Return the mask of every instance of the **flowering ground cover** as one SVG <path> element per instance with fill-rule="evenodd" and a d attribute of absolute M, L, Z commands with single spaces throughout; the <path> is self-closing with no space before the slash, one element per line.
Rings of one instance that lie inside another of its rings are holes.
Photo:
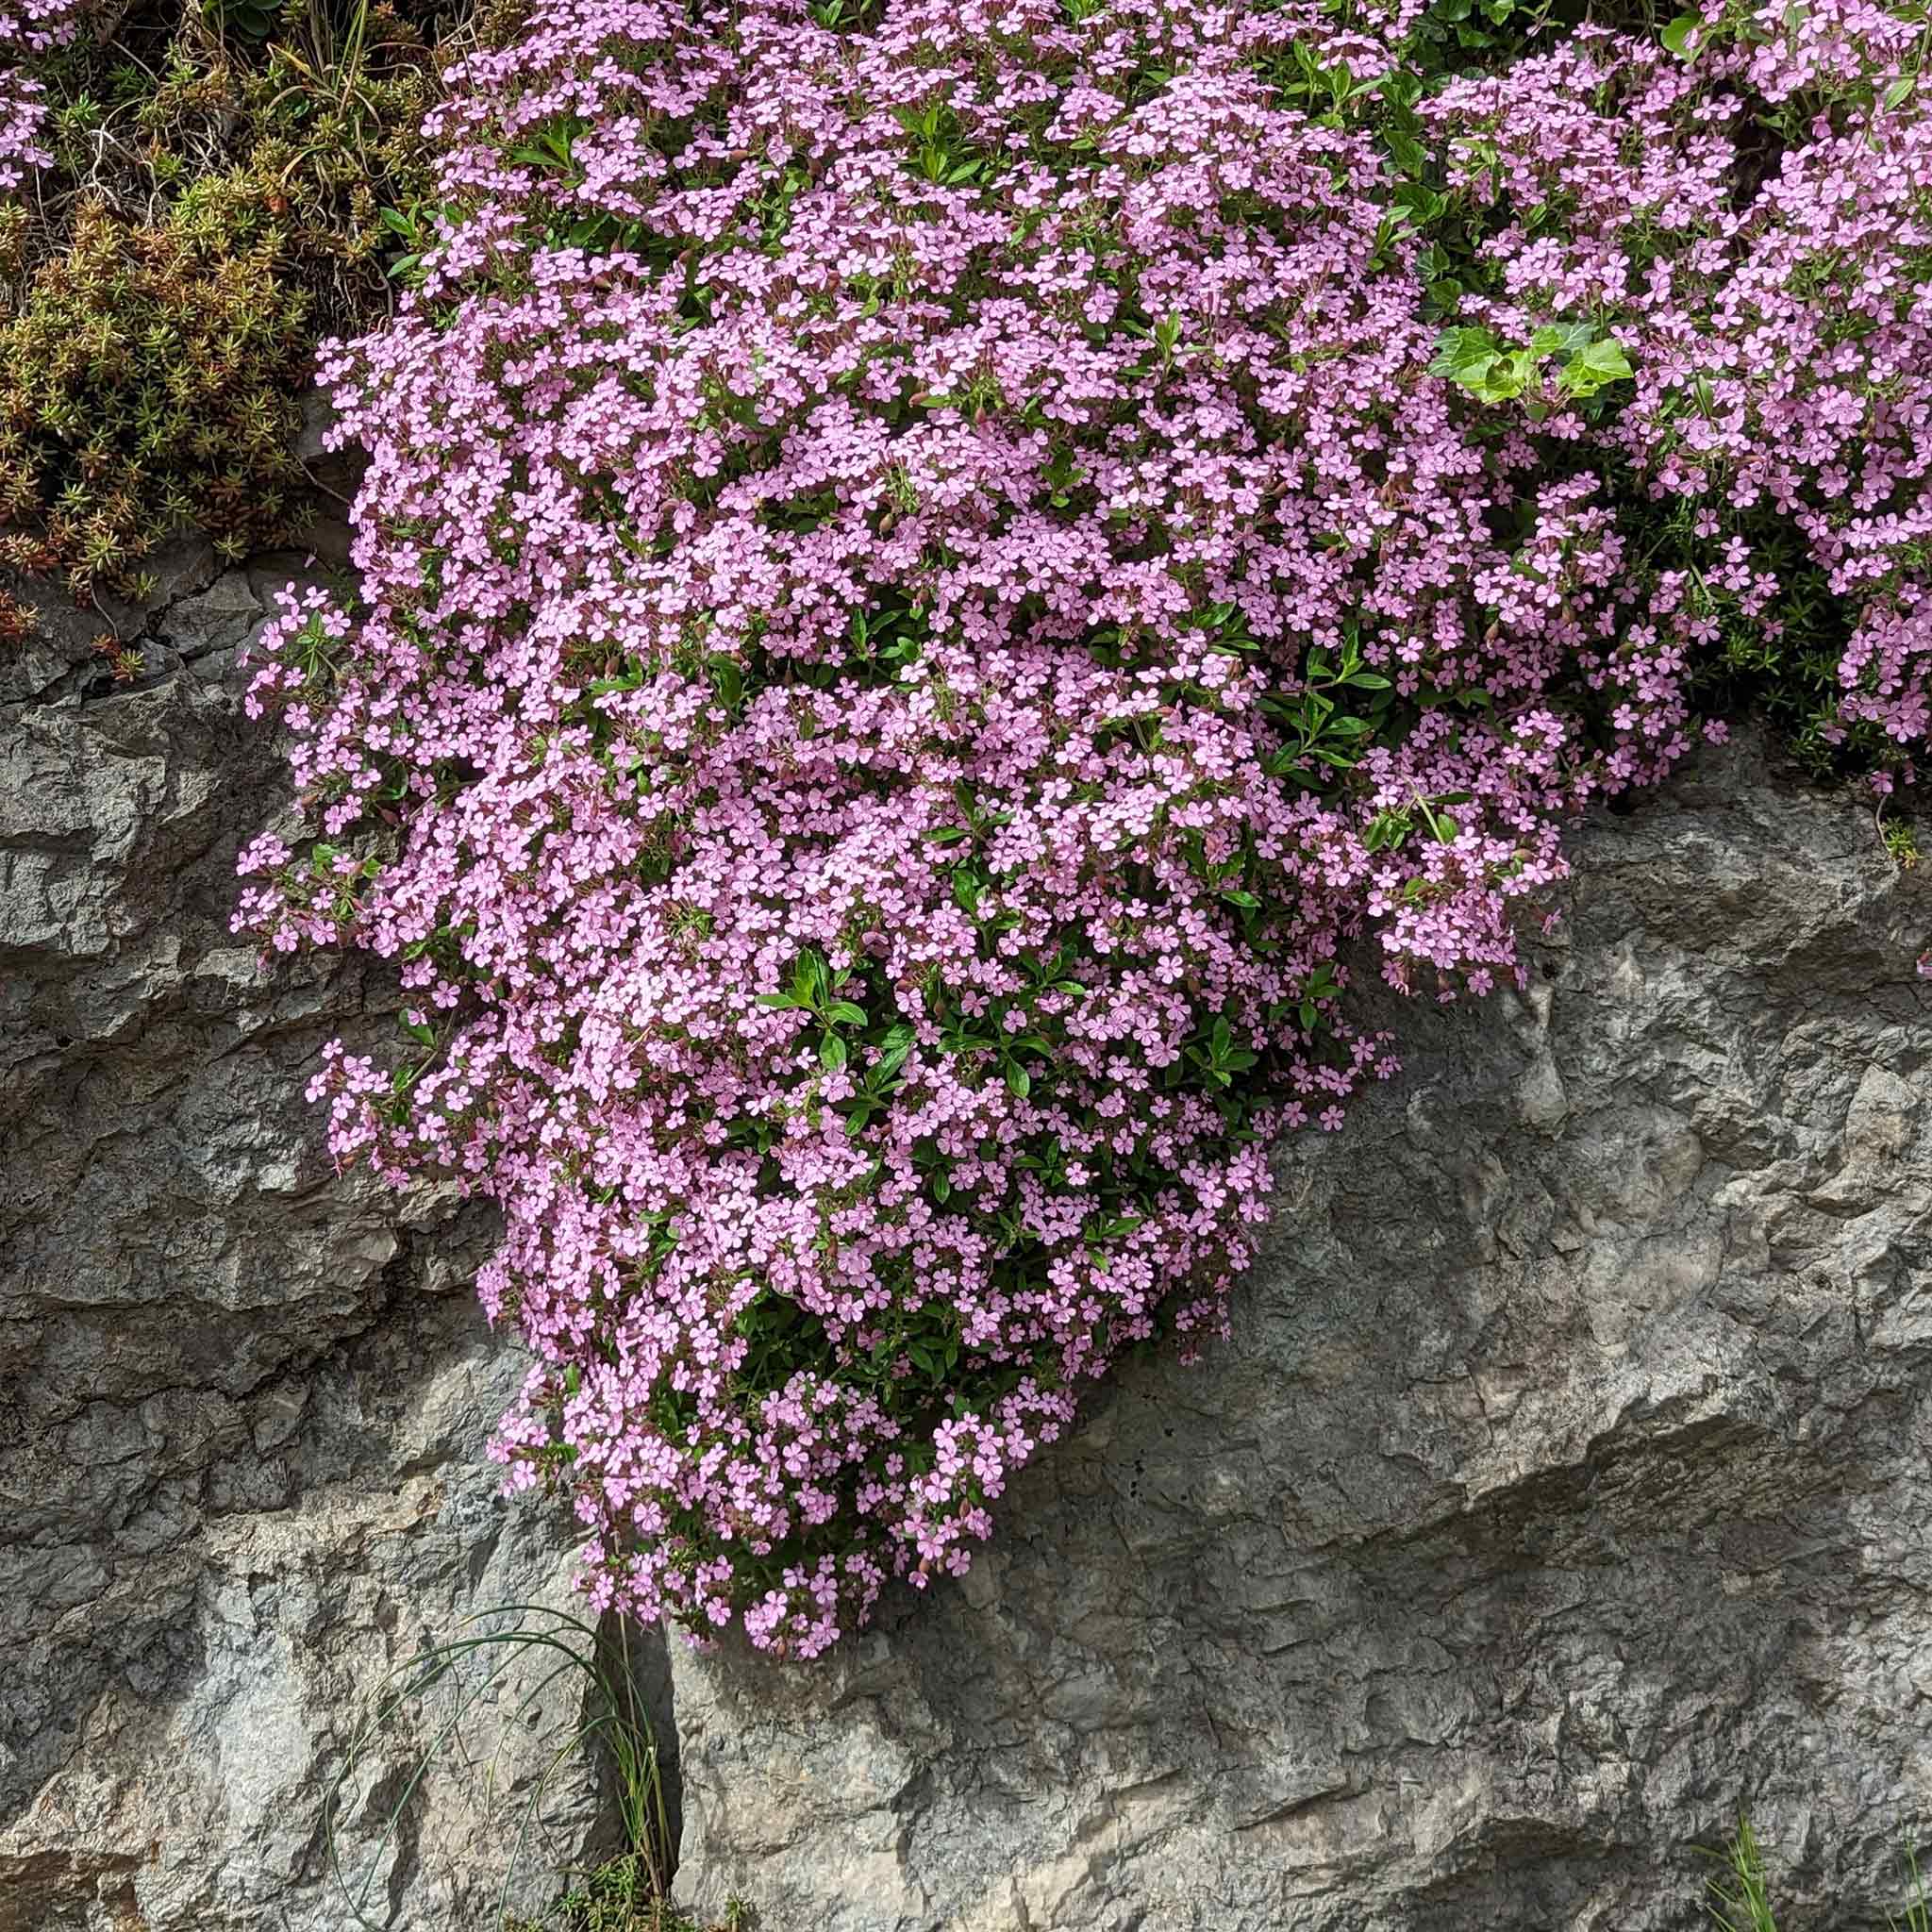
<path fill-rule="evenodd" d="M 964 1570 L 1014 1473 L 1074 1422 L 1082 1391 L 1134 1348 L 1212 1338 L 1268 1210 L 1270 1148 L 1291 1128 L 1341 1126 L 1352 1092 L 1394 1070 L 1394 1043 L 1351 1018 L 1359 974 L 1441 1000 L 1509 981 L 1585 802 L 1655 783 L 1756 693 L 1811 761 L 1906 788 L 1927 718 L 1932 134 L 1917 84 L 1925 16 L 1851 1 L 1570 22 L 1506 1 L 1221 8 L 1197 0 L 538 0 L 446 77 L 439 233 L 395 321 L 324 358 L 344 436 L 367 447 L 353 601 L 292 595 L 263 646 L 251 703 L 287 722 L 306 826 L 253 845 L 240 923 L 273 949 L 357 944 L 400 962 L 410 1041 L 389 1065 L 334 1051 L 316 1083 L 335 1151 L 401 1183 L 452 1173 L 502 1204 L 508 1232 L 480 1286 L 536 1362 L 497 1445 L 514 1484 L 560 1486 L 585 1522 L 594 1600 L 807 1657 L 863 1622 L 888 1581 Z"/>

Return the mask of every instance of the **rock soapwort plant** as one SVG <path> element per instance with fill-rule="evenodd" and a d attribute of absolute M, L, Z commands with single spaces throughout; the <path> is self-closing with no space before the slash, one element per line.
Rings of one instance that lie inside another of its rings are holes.
<path fill-rule="evenodd" d="M 1290 1129 L 1340 1127 L 1351 1094 L 1394 1069 L 1390 1041 L 1355 1020 L 1353 960 L 1418 996 L 1448 999 L 1519 977 L 1518 937 L 1563 875 L 1562 827 L 1587 800 L 1656 782 L 1721 724 L 1705 706 L 1744 686 L 1779 697 L 1807 754 L 1904 791 L 1925 726 L 1932 137 L 1919 91 L 1920 25 L 1852 0 L 1546 32 L 1505 6 L 1466 35 L 1412 3 L 1224 8 L 1198 0 L 592 0 L 545 7 L 450 73 L 434 231 L 396 320 L 325 358 L 340 430 L 372 458 L 356 512 L 359 601 L 291 595 L 262 645 L 250 704 L 286 723 L 307 822 L 252 845 L 240 924 L 274 951 L 352 943 L 399 962 L 410 1044 L 391 1065 L 332 1049 L 315 1083 L 335 1151 L 401 1184 L 447 1174 L 502 1204 L 508 1230 L 480 1287 L 536 1358 L 495 1447 L 514 1484 L 564 1490 L 586 1525 L 591 1602 L 808 1657 L 866 1620 L 887 1582 L 963 1571 L 1012 1480 L 1128 1351 L 1214 1337 L 1269 1208 L 1269 1148 Z"/>

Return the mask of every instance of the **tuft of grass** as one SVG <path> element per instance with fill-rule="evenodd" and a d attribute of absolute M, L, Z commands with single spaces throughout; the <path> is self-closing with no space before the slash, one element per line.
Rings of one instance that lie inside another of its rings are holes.
<path fill-rule="evenodd" d="M 1722 1852 L 1706 1854 L 1722 1861 L 1724 1871 L 1707 1880 L 1707 1908 L 1714 1923 L 1725 1932 L 1776 1932 L 1761 1850 L 1749 1821 L 1740 1816 L 1735 1836 Z"/>
<path fill-rule="evenodd" d="M 377 1932 L 366 1910 L 389 1849 L 406 1831 L 411 1803 L 433 1763 L 462 1752 L 468 1724 L 478 1706 L 491 1703 L 508 1669 L 524 1661 L 537 1664 L 543 1674 L 522 1693 L 504 1729 L 513 1733 L 554 1685 L 574 1675 L 583 1683 L 588 1717 L 562 1740 L 525 1803 L 499 1892 L 496 1919 L 509 1932 L 707 1932 L 672 1904 L 671 1884 L 675 1853 L 659 1752 L 632 1674 L 629 1625 L 619 1620 L 613 1637 L 558 1608 L 521 1604 L 496 1607 L 467 1618 L 453 1640 L 426 1646 L 387 1678 L 371 1718 L 356 1737 L 323 1805 L 323 1825 L 332 1871 L 357 1926 Z M 614 1782 L 622 1843 L 618 1854 L 587 1872 L 562 1874 L 558 1899 L 538 1919 L 518 1918 L 508 1907 L 508 1891 L 523 1864 L 545 1793 L 562 1765 L 583 1751 L 600 1754 Z M 358 1886 L 342 1868 L 341 1824 L 352 1780 L 359 1778 L 375 1791 L 394 1790 L 368 1872 Z M 751 1932 L 754 1918 L 735 1900 L 718 1932 Z"/>
<path fill-rule="evenodd" d="M 1932 1895 L 1928 1893 L 1925 1880 L 1917 1858 L 1915 1843 L 1908 1837 L 1902 1851 L 1911 1895 L 1906 1904 L 1904 1918 L 1897 1918 L 1888 1911 L 1887 1920 L 1890 1932 L 1932 1932 Z"/>
<path fill-rule="evenodd" d="M 1697 1848 L 1723 1868 L 1707 1881 L 1707 1908 L 1713 1923 L 1724 1932 L 1777 1932 L 1767 1869 L 1761 1846 L 1748 1819 L 1740 1815 L 1735 1835 L 1722 1850 Z M 1909 1894 L 1901 1918 L 1888 1909 L 1885 1920 L 1890 1932 L 1932 1932 L 1932 1899 L 1919 1863 L 1913 1840 L 1907 1835 L 1901 1852 Z"/>
<path fill-rule="evenodd" d="M 626 1853 L 590 1872 L 554 1906 L 543 1920 L 507 1919 L 504 1932 L 757 1932 L 756 1915 L 736 1898 L 728 1903 L 724 1919 L 707 1927 L 654 1889 L 655 1877 L 647 1863 Z"/>

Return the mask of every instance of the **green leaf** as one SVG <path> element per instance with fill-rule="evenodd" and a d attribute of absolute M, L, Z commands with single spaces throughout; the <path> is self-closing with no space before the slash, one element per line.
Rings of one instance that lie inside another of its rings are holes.
<path fill-rule="evenodd" d="M 864 1009 L 851 1001 L 840 1000 L 833 1003 L 827 1010 L 827 1018 L 834 1023 L 861 1026 L 867 1024 L 867 1015 Z"/>
<path fill-rule="evenodd" d="M 721 702 L 729 709 L 737 709 L 742 696 L 742 671 L 734 659 L 720 656 L 711 658 L 709 664 L 714 688 Z"/>
<path fill-rule="evenodd" d="M 1438 339 L 1435 355 L 1427 373 L 1467 387 L 1485 378 L 1501 356 L 1500 348 L 1487 329 L 1477 326 L 1457 325 L 1445 329 Z"/>
<path fill-rule="evenodd" d="M 1420 176 L 1425 170 L 1427 158 L 1426 151 L 1419 141 L 1406 132 L 1391 127 L 1383 129 L 1382 139 L 1394 163 L 1406 175 Z"/>
<path fill-rule="evenodd" d="M 1635 373 L 1623 347 L 1612 340 L 1607 338 L 1591 342 L 1565 364 L 1559 378 L 1560 384 L 1567 391 L 1581 396 L 1592 395 L 1611 382 L 1631 377 Z"/>
<path fill-rule="evenodd" d="M 1531 338 L 1529 346 L 1538 356 L 1557 355 L 1567 358 L 1586 348 L 1594 338 L 1594 330 L 1590 324 L 1556 324 L 1539 328 Z"/>
<path fill-rule="evenodd" d="M 828 1071 L 837 1071 L 846 1066 L 848 1057 L 846 1043 L 837 1033 L 827 1032 L 822 1039 L 820 1050 L 821 1064 Z"/>
<path fill-rule="evenodd" d="M 1031 1080 L 1026 1071 L 1016 1063 L 1010 1063 L 1007 1069 L 1006 1083 L 1010 1093 L 1019 1098 L 1027 1098 L 1031 1090 Z"/>
<path fill-rule="evenodd" d="M 1675 17 L 1665 25 L 1660 36 L 1664 47 L 1674 56 L 1683 58 L 1690 58 L 1689 46 L 1691 36 L 1704 26 L 1700 15 L 1689 13 Z"/>

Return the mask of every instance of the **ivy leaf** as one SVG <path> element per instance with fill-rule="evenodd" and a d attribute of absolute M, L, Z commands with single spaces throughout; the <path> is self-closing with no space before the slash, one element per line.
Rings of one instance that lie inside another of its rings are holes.
<path fill-rule="evenodd" d="M 1591 342 L 1572 358 L 1564 366 L 1559 377 L 1560 385 L 1568 391 L 1579 396 L 1592 395 L 1611 382 L 1631 377 L 1634 370 L 1622 345 L 1610 339 L 1605 338 Z"/>
<path fill-rule="evenodd" d="M 1531 338 L 1529 347 L 1539 355 L 1556 355 L 1568 358 L 1585 349 L 1594 338 L 1594 330 L 1590 324 L 1555 324 L 1539 328 Z"/>
<path fill-rule="evenodd" d="M 1418 177 L 1425 171 L 1427 156 L 1423 144 L 1411 135 L 1396 128 L 1391 127 L 1383 129 L 1382 139 L 1394 163 L 1406 175 Z"/>
<path fill-rule="evenodd" d="M 1427 373 L 1470 388 L 1483 380 L 1500 358 L 1502 351 L 1488 330 L 1478 326 L 1458 325 L 1446 328 L 1438 339 L 1435 355 Z"/>

